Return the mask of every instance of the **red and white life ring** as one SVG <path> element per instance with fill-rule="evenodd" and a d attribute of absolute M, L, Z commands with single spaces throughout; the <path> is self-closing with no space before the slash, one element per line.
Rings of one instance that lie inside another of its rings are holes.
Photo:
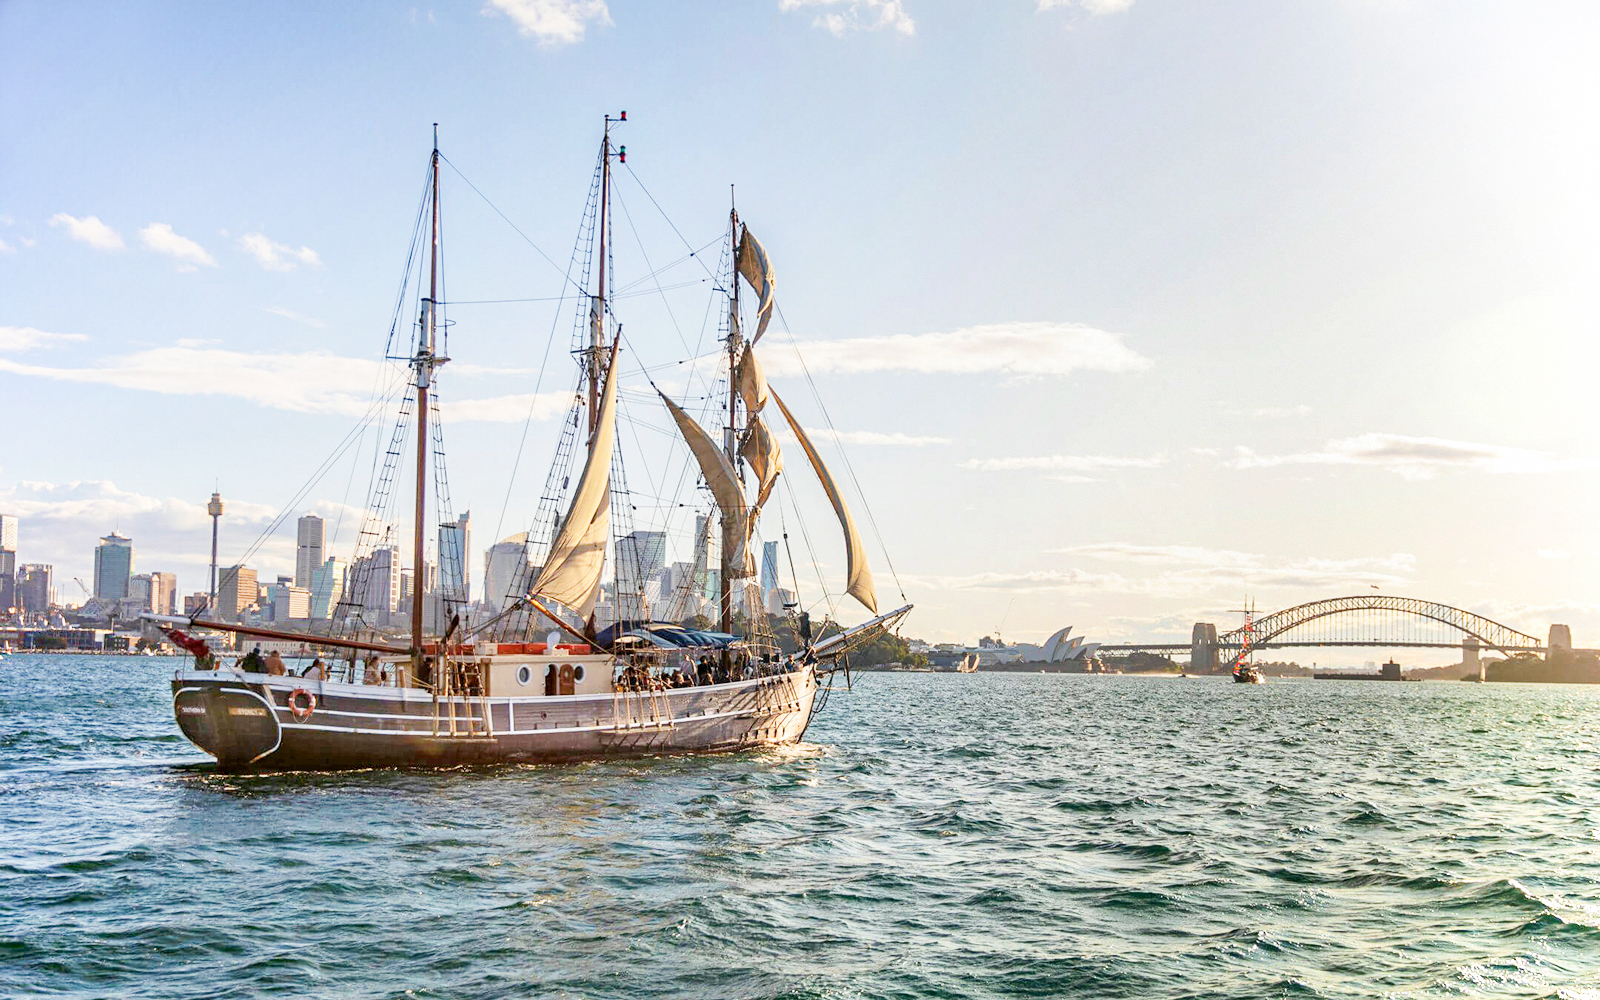
<path fill-rule="evenodd" d="M 302 722 L 309 718 L 315 710 L 317 702 L 316 696 L 305 688 L 296 688 L 288 695 L 287 706 L 296 720 Z"/>

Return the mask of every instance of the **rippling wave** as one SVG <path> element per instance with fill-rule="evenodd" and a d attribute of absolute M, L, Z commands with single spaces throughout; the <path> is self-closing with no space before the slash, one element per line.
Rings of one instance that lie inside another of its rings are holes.
<path fill-rule="evenodd" d="M 92 997 L 1174 997 L 1600 997 L 1600 692 L 1584 687 L 1286 682 L 1243 688 L 1213 680 L 1019 675 L 867 675 L 835 697 L 802 746 L 767 753 L 480 769 L 218 776 L 172 725 L 165 683 L 171 660 L 15 656 L 0 665 L 0 996 Z"/>

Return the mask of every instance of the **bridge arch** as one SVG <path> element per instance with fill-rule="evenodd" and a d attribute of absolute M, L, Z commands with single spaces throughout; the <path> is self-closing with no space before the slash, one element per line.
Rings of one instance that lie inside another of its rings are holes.
<path fill-rule="evenodd" d="M 1477 614 L 1435 602 L 1388 595 L 1358 595 L 1308 602 L 1255 619 L 1251 641 L 1252 646 L 1268 643 L 1291 630 L 1323 618 L 1366 611 L 1379 611 L 1411 615 L 1442 623 L 1507 656 L 1511 655 L 1507 647 L 1542 646 L 1541 640 Z M 1242 627 L 1218 636 L 1218 647 L 1241 647 L 1246 630 Z"/>

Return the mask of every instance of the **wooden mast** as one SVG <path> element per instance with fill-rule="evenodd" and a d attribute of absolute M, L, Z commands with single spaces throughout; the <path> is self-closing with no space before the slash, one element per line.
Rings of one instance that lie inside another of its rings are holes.
<path fill-rule="evenodd" d="M 412 656 L 420 661 L 424 643 L 423 629 L 425 536 L 428 441 L 429 390 L 434 363 L 440 242 L 439 182 L 439 153 L 437 143 L 437 122 L 434 126 L 434 144 L 431 156 L 431 193 L 430 276 L 428 297 L 423 302 L 417 353 L 413 361 L 416 379 L 418 414 L 416 444 L 416 468 L 414 505 L 413 570 L 411 620 Z"/>
<path fill-rule="evenodd" d="M 589 427 L 591 438 L 598 424 L 598 408 L 601 378 L 601 362 L 604 345 L 604 322 L 606 295 L 610 154 L 609 135 L 612 116 L 606 115 L 605 120 L 602 153 L 602 170 L 600 200 L 598 212 L 599 240 L 599 263 L 597 293 L 591 306 L 590 339 L 588 371 L 589 390 L 588 395 Z"/>
<path fill-rule="evenodd" d="M 739 325 L 738 218 L 736 208 L 730 204 L 730 240 L 732 249 L 731 294 L 729 315 L 728 354 L 729 365 L 728 374 L 727 422 L 724 435 L 724 449 L 732 468 L 739 474 L 737 450 L 737 375 L 738 351 L 741 338 Z M 722 516 L 722 537 L 719 582 L 720 631 L 731 634 L 733 623 L 733 588 L 732 584 L 733 526 L 725 512 Z M 723 656 L 725 663 L 728 655 L 725 649 Z M 732 190 L 730 186 L 730 203 L 732 202 Z"/>

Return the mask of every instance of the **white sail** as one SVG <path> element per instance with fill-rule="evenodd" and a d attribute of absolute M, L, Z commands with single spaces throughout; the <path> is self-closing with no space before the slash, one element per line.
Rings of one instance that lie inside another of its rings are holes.
<path fill-rule="evenodd" d="M 861 540 L 847 506 L 830 473 L 802 427 L 775 391 L 770 391 L 771 398 L 778 406 L 807 456 L 818 478 L 830 500 L 841 523 L 847 552 L 847 593 L 857 599 L 870 611 L 876 614 L 877 608 L 874 584 Z"/>
<path fill-rule="evenodd" d="M 775 277 L 769 259 L 759 241 L 750 233 L 749 228 L 745 226 L 736 256 L 738 272 L 760 296 L 757 332 L 751 340 L 752 345 L 758 341 L 764 333 L 770 321 L 775 301 Z"/>
<path fill-rule="evenodd" d="M 772 483 L 783 468 L 782 454 L 778 443 L 760 416 L 751 416 L 744 440 L 740 449 L 740 454 L 756 476 L 758 501 L 751 506 L 759 508 L 770 491 Z"/>
<path fill-rule="evenodd" d="M 543 567 L 531 590 L 535 596 L 557 602 L 576 612 L 581 619 L 587 620 L 593 612 L 598 599 L 605 562 L 605 550 L 610 531 L 610 475 L 615 435 L 616 362 L 613 351 L 587 459 L 569 510 Z"/>
<path fill-rule="evenodd" d="M 769 392 L 765 377 L 752 345 L 746 346 L 742 359 L 739 363 L 736 380 L 739 393 L 748 413 L 752 415 L 759 413 L 767 403 Z"/>
<path fill-rule="evenodd" d="M 738 474 L 728 459 L 704 429 L 689 415 L 662 393 L 662 398 L 689 447 L 696 458 L 702 473 L 722 512 L 724 546 L 729 553 L 728 564 L 731 568 L 730 577 L 735 578 L 754 575 L 753 561 L 747 550 L 748 518 Z"/>

